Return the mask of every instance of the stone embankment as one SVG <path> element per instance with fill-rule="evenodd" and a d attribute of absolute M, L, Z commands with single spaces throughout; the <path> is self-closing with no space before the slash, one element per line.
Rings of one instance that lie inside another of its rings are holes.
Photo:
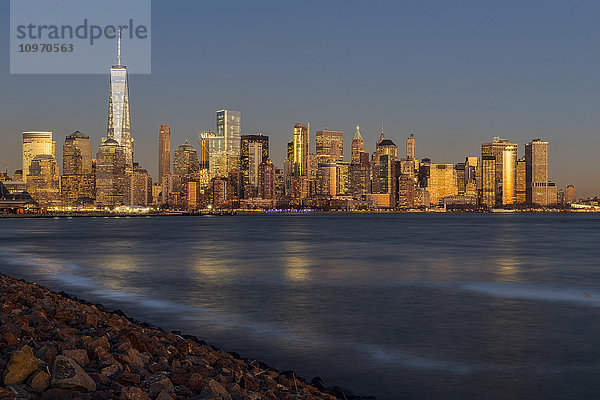
<path fill-rule="evenodd" d="M 155 400 L 196 399 L 200 400 L 273 399 L 358 399 L 339 388 L 327 389 L 319 378 L 307 382 L 290 371 L 280 372 L 258 361 L 245 359 L 236 354 L 222 351 L 195 338 L 157 329 L 130 319 L 120 311 L 108 312 L 100 305 L 95 305 L 70 297 L 64 293 L 55 293 L 37 285 L 24 282 L 0 274 L 0 378 L 0 399 L 96 399 Z"/>

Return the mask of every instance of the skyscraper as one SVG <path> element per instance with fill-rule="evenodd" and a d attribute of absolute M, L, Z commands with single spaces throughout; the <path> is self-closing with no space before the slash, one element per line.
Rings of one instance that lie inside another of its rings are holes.
<path fill-rule="evenodd" d="M 170 161 L 170 128 L 168 124 L 164 124 L 160 126 L 159 135 L 159 152 L 158 157 L 159 161 L 158 170 L 159 182 L 161 182 L 164 175 L 171 172 Z"/>
<path fill-rule="evenodd" d="M 246 172 L 242 171 L 245 184 L 252 186 L 253 188 L 257 188 L 258 183 L 259 167 L 263 161 L 263 151 L 262 146 L 264 145 L 260 142 L 252 142 L 248 144 L 248 168 Z"/>
<path fill-rule="evenodd" d="M 200 167 L 202 169 L 206 169 L 206 170 L 210 168 L 210 143 L 211 139 L 215 137 L 215 133 L 211 131 L 206 131 L 208 132 L 203 132 L 199 134 L 200 140 L 200 151 L 199 155 Z"/>
<path fill-rule="evenodd" d="M 307 176 L 309 172 L 308 156 L 309 154 L 308 131 L 307 127 L 299 123 L 295 123 L 293 131 L 293 164 L 294 162 L 293 172 L 295 176 Z"/>
<path fill-rule="evenodd" d="M 526 200 L 528 204 L 535 204 L 543 206 L 556 203 L 556 196 L 551 192 L 556 191 L 555 185 L 549 181 L 548 172 L 548 142 L 539 139 L 535 139 L 525 145 L 526 181 Z"/>
<path fill-rule="evenodd" d="M 427 187 L 430 197 L 430 202 L 432 206 L 441 205 L 444 197 L 455 195 L 459 192 L 456 185 L 456 176 L 454 166 L 451 164 L 431 164 L 430 166 L 429 177 Z"/>
<path fill-rule="evenodd" d="M 258 197 L 265 199 L 271 199 L 275 198 L 275 167 L 269 159 L 267 159 L 260 164 L 258 171 Z"/>
<path fill-rule="evenodd" d="M 517 159 L 516 174 L 516 200 L 517 204 L 526 204 L 526 167 L 525 158 Z"/>
<path fill-rule="evenodd" d="M 127 67 L 121 64 L 121 36 L 119 27 L 118 33 L 117 64 L 113 65 L 110 70 L 110 80 L 109 97 L 108 120 L 107 138 L 116 141 L 123 149 L 125 156 L 125 164 L 127 173 L 132 172 L 133 166 L 133 141 L 131 129 L 128 77 Z"/>
<path fill-rule="evenodd" d="M 351 157 L 351 162 L 355 164 L 359 164 L 361 160 L 360 158 L 360 154 L 365 151 L 364 144 L 364 140 L 360 132 L 360 128 L 358 123 L 356 127 L 356 132 L 352 140 Z"/>
<path fill-rule="evenodd" d="M 568 203 L 574 203 L 577 201 L 576 194 L 576 190 L 574 186 L 573 185 L 569 185 L 566 187 L 565 194 L 565 201 Z"/>
<path fill-rule="evenodd" d="M 489 184 L 489 187 L 483 186 L 485 200 L 491 204 L 485 204 L 489 207 L 495 207 L 503 204 L 504 195 L 502 191 L 505 186 L 509 190 L 511 187 L 514 193 L 514 182 L 506 182 L 506 186 L 503 182 L 504 176 L 504 149 L 513 150 L 516 155 L 517 149 L 517 144 L 513 143 L 506 139 L 495 137 L 492 142 L 481 144 L 482 164 L 483 162 L 483 157 L 494 157 L 494 162 L 493 177 L 483 177 L 483 182 Z M 486 173 L 492 173 L 491 169 L 484 169 Z M 516 167 L 516 158 L 513 167 Z M 493 188 L 490 186 L 493 180 Z M 509 175 L 513 176 L 514 174 Z"/>
<path fill-rule="evenodd" d="M 77 131 L 66 137 L 63 147 L 63 174 L 61 178 L 61 197 L 65 205 L 74 205 L 81 199 L 89 199 L 86 201 L 91 201 L 95 196 L 95 175 L 93 170 L 92 151 L 91 145 L 89 137 L 83 134 L 79 131 Z"/>
<path fill-rule="evenodd" d="M 187 139 L 184 144 L 179 145 L 177 149 L 175 150 L 173 160 L 173 173 L 179 175 L 187 175 L 195 173 L 199 171 L 199 162 L 197 153 L 195 149 L 190 145 L 189 145 Z"/>
<path fill-rule="evenodd" d="M 42 132 L 33 131 L 29 132 L 23 132 L 22 165 L 22 178 L 26 183 L 31 161 L 38 155 L 42 155 L 43 154 L 55 157 L 55 143 L 52 139 L 52 132 Z"/>
<path fill-rule="evenodd" d="M 32 159 L 29 168 L 29 175 L 27 181 L 27 190 L 34 200 L 41 206 L 57 206 L 60 204 L 59 177 L 59 170 L 54 156 L 46 154 L 39 154 Z"/>
<path fill-rule="evenodd" d="M 510 205 L 516 203 L 516 183 L 517 161 L 517 151 L 516 146 L 506 146 L 503 151 L 502 155 L 503 159 L 502 192 L 502 205 Z"/>
<path fill-rule="evenodd" d="M 406 158 L 409 160 L 414 160 L 416 157 L 416 141 L 412 132 L 408 138 L 407 137 L 406 144 Z"/>
<path fill-rule="evenodd" d="M 87 174 L 92 172 L 92 149 L 89 137 L 83 134 L 79 131 L 77 131 L 65 138 L 65 142 L 63 146 L 63 175 Z"/>
<path fill-rule="evenodd" d="M 96 203 L 101 206 L 111 207 L 125 204 L 128 199 L 128 182 L 127 180 L 128 172 L 126 148 L 122 146 L 114 139 L 106 139 L 99 148 L 97 155 L 96 178 Z"/>
<path fill-rule="evenodd" d="M 244 185 L 252 185 L 256 188 L 257 183 L 258 166 L 269 158 L 269 137 L 260 133 L 252 135 L 241 135 L 240 158 L 240 169 L 243 175 L 244 181 Z M 260 145 L 260 155 L 255 153 Z M 254 174 L 251 180 L 250 176 L 251 168 Z"/>
<path fill-rule="evenodd" d="M 316 155 L 321 162 L 326 162 L 333 163 L 343 160 L 343 132 L 339 131 L 331 131 L 326 128 L 325 130 L 317 131 L 315 136 L 316 146 Z"/>
<path fill-rule="evenodd" d="M 220 110 L 216 112 L 217 122 L 217 129 L 215 137 L 210 140 L 210 145 L 211 161 L 214 160 L 211 164 L 211 170 L 213 164 L 221 164 L 219 168 L 219 174 L 227 175 L 231 170 L 239 167 L 240 148 L 241 132 L 241 112 L 228 110 Z"/>

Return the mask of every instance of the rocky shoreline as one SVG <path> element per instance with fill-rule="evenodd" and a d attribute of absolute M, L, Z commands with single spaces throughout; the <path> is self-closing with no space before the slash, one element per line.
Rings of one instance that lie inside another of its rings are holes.
<path fill-rule="evenodd" d="M 194 337 L 151 327 L 130 318 L 118 310 L 110 312 L 100 305 L 95 305 L 70 296 L 64 292 L 56 293 L 37 285 L 0 274 L 0 373 L 2 380 L 0 387 L 0 399 L 23 399 L 166 400 L 183 399 L 212 400 L 263 399 L 268 400 L 290 399 L 367 400 L 374 397 L 354 396 L 337 387 L 327 389 L 320 378 L 315 378 L 309 383 L 291 371 L 280 372 L 259 361 L 242 358 L 238 354 L 225 352 Z"/>

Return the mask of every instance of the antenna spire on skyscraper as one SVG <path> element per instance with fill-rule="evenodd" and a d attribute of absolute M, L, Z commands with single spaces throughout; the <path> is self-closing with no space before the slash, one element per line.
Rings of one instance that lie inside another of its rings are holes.
<path fill-rule="evenodd" d="M 118 36 L 117 55 L 117 65 L 121 66 L 121 28 L 119 25 L 118 29 L 118 33 L 117 36 Z"/>

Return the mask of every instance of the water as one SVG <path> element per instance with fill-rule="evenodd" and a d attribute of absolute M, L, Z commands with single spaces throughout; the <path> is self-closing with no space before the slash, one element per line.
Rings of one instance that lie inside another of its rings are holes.
<path fill-rule="evenodd" d="M 380 399 L 462 399 L 597 398 L 600 393 L 600 215 L 457 214 L 351 215 L 271 215 L 219 217 L 88 218 L 58 219 L 0 219 L 0 271 L 121 310 L 142 321 L 195 335 L 226 350 L 259 359 L 279 369 L 293 369 L 303 377 L 321 376 L 328 385 L 339 385 L 357 393 L 376 395 Z"/>

